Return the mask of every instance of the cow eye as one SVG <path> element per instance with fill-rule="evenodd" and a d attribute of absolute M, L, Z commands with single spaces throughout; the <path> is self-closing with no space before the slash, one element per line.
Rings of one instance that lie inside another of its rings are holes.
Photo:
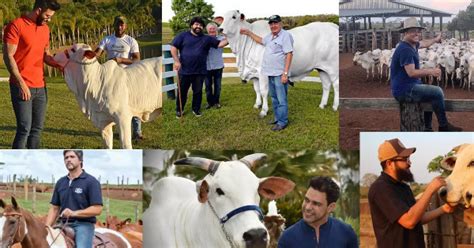
<path fill-rule="evenodd" d="M 474 160 L 472 161 L 468 164 L 468 167 L 472 167 L 470 166 L 474 167 Z"/>
<path fill-rule="evenodd" d="M 233 19 L 236 19 L 236 16 L 232 16 Z"/>
<path fill-rule="evenodd" d="M 224 195 L 225 194 L 222 190 L 221 188 L 217 188 L 216 191 L 217 194 L 220 195 Z"/>

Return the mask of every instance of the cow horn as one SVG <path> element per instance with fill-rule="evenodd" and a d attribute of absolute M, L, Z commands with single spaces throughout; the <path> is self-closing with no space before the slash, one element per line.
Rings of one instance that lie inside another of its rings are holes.
<path fill-rule="evenodd" d="M 207 171 L 212 175 L 214 175 L 217 170 L 220 163 L 221 162 L 209 159 L 208 159 L 196 157 L 190 157 L 186 158 L 180 159 L 174 162 L 175 165 L 191 165 L 196 166 L 202 169 Z"/>
<path fill-rule="evenodd" d="M 240 161 L 247 165 L 249 168 L 253 168 L 257 163 L 258 162 L 266 158 L 267 156 L 266 154 L 262 153 L 256 153 L 254 154 L 248 155 L 240 159 Z"/>

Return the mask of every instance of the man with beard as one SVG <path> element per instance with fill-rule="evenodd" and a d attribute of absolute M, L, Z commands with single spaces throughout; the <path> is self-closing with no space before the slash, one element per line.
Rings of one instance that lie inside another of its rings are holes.
<path fill-rule="evenodd" d="M 47 94 L 43 71 L 44 63 L 54 67 L 61 68 L 54 60 L 49 51 L 49 29 L 47 24 L 55 13 L 60 7 L 59 3 L 55 0 L 36 0 L 32 11 L 14 20 L 6 26 L 3 39 L 3 58 L 6 66 L 10 74 L 10 87 L 11 99 L 16 119 L 16 132 L 12 147 L 14 149 L 38 149 L 40 144 L 40 138 L 44 123 L 47 104 Z"/>
<path fill-rule="evenodd" d="M 431 198 L 437 192 L 439 188 L 446 185 L 445 180 L 441 177 L 435 177 L 427 186 L 420 199 L 416 201 L 409 185 L 406 184 L 414 181 L 413 175 L 410 170 L 411 164 L 410 157 L 416 150 L 416 148 L 406 148 L 399 139 L 387 140 L 379 146 L 378 155 L 383 171 L 376 181 L 370 186 L 368 197 L 371 213 L 372 221 L 378 247 L 395 248 L 409 247 L 412 248 L 424 248 L 425 246 L 422 225 L 446 213 L 450 213 L 454 211 L 447 203 L 436 209 L 426 212 Z"/>
<path fill-rule="evenodd" d="M 65 166 L 69 172 L 67 175 L 59 179 L 55 186 L 46 222 L 46 225 L 50 226 L 54 224 L 59 215 L 61 222 L 70 226 L 75 232 L 75 247 L 80 248 L 89 248 L 93 246 L 94 228 L 96 221 L 96 216 L 100 216 L 102 209 L 102 199 L 100 183 L 92 176 L 85 172 L 83 168 L 83 152 L 80 150 L 64 150 L 63 153 Z"/>
<path fill-rule="evenodd" d="M 113 60 L 117 62 L 117 64 L 124 68 L 129 65 L 140 60 L 140 55 L 138 42 L 132 37 L 126 34 L 125 32 L 127 28 L 127 19 L 123 16 L 115 16 L 113 25 L 114 29 L 114 34 L 107 36 L 101 40 L 98 46 L 95 51 L 98 57 L 102 55 L 103 51 L 106 51 L 107 55 L 107 60 Z M 136 141 L 143 140 L 143 137 L 141 127 L 141 120 L 137 117 L 133 117 L 132 120 L 132 139 Z"/>
<path fill-rule="evenodd" d="M 201 116 L 202 89 L 204 80 L 207 73 L 207 59 L 210 48 L 221 48 L 227 45 L 228 43 L 226 39 L 220 41 L 215 37 L 203 34 L 204 20 L 200 17 L 193 17 L 189 23 L 190 31 L 183 32 L 177 35 L 173 40 L 171 44 L 171 53 L 174 60 L 174 70 L 178 71 L 179 81 L 179 96 L 176 100 L 176 118 L 181 118 L 186 104 L 188 91 L 191 86 L 193 93 L 192 106 L 192 112 L 197 117 Z"/>
<path fill-rule="evenodd" d="M 284 231 L 278 242 L 278 248 L 312 248 L 316 247 L 353 248 L 358 248 L 357 236 L 351 226 L 337 219 L 329 216 L 336 207 L 336 202 L 339 198 L 340 192 L 339 186 L 329 177 L 315 177 L 310 180 L 309 187 L 306 193 L 302 206 L 303 219 L 300 220 L 295 224 Z"/>

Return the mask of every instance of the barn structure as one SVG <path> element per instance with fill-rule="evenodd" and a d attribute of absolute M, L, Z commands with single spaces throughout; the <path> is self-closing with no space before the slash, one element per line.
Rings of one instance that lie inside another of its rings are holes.
<path fill-rule="evenodd" d="M 352 52 L 378 48 L 385 49 L 393 48 L 397 44 L 400 39 L 400 35 L 397 30 L 401 26 L 401 22 L 396 28 L 387 26 L 386 22 L 388 18 L 397 18 L 418 17 L 421 24 L 430 19 L 432 24 L 428 26 L 428 32 L 423 35 L 430 37 L 434 31 L 443 31 L 443 17 L 452 17 L 451 13 L 433 9 L 406 2 L 402 0 L 340 0 L 339 5 L 340 13 L 339 11 L 340 19 L 346 21 L 340 24 L 340 48 L 341 52 Z M 372 18 L 382 18 L 382 29 L 377 29 L 373 28 Z M 435 19 L 439 17 L 439 30 L 434 30 Z M 359 20 L 363 20 L 363 24 Z"/>

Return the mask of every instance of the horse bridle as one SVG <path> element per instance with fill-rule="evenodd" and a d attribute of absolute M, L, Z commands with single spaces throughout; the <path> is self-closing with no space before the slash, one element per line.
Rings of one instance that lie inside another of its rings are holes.
<path fill-rule="evenodd" d="M 11 247 L 12 246 L 16 235 L 19 229 L 21 220 L 21 216 L 22 217 L 24 216 L 20 213 L 16 212 L 11 212 L 13 213 L 3 213 L 3 216 L 7 217 L 10 216 L 18 216 L 18 220 L 15 227 L 14 231 L 11 237 L 10 238 L 9 242 L 7 246 L 7 247 Z"/>

